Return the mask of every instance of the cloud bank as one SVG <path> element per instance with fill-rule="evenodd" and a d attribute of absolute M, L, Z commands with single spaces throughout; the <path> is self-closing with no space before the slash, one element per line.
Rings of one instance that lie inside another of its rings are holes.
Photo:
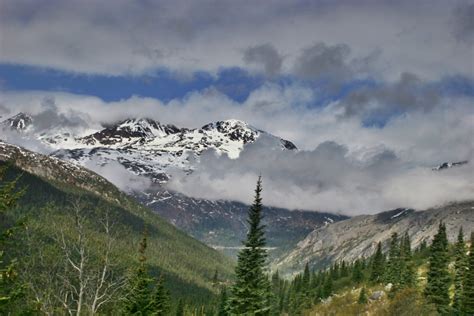
<path fill-rule="evenodd" d="M 187 178 L 176 172 L 169 187 L 190 196 L 213 199 L 230 199 L 245 202 L 250 201 L 256 177 L 262 173 L 265 183 L 265 200 L 267 204 L 281 207 L 339 212 L 350 214 L 370 213 L 397 207 L 411 207 L 422 209 L 452 201 L 474 198 L 473 178 L 474 140 L 474 111 L 471 98 L 461 96 L 453 97 L 438 95 L 433 103 L 425 103 L 425 98 L 418 99 L 407 92 L 410 106 L 392 107 L 392 109 L 404 109 L 402 114 L 392 116 L 381 126 L 364 125 L 365 118 L 380 110 L 386 110 L 383 104 L 394 97 L 404 99 L 403 94 L 391 90 L 405 90 L 398 81 L 392 87 L 382 86 L 366 92 L 371 102 L 364 103 L 351 115 L 347 115 L 346 108 L 351 101 L 352 95 L 323 107 L 308 107 L 314 97 L 314 90 L 298 85 L 283 86 L 268 84 L 255 91 L 240 104 L 213 90 L 191 93 L 183 99 L 176 99 L 166 103 L 153 99 L 135 97 L 118 102 L 107 103 L 95 97 L 45 92 L 16 93 L 8 92 L 0 96 L 0 103 L 10 112 L 25 110 L 39 117 L 54 105 L 54 120 L 62 118 L 68 122 L 87 122 L 87 128 L 127 117 L 148 116 L 165 123 L 172 123 L 185 127 L 199 127 L 209 122 L 233 117 L 244 120 L 256 127 L 292 141 L 301 149 L 297 152 L 269 150 L 268 139 L 263 138 L 245 148 L 237 161 L 209 152 L 203 154 L 195 172 Z M 90 167 L 127 191 L 141 189 L 150 185 L 142 179 L 131 179 L 120 165 L 95 168 L 93 163 Z M 443 162 L 469 160 L 469 165 L 434 173 L 430 168 Z M 409 81 L 411 86 L 418 82 L 417 77 L 401 79 Z"/>
<path fill-rule="evenodd" d="M 40 66 L 81 73 L 119 75 L 127 74 L 140 75 L 152 73 L 164 67 L 178 73 L 190 73 L 201 70 L 215 73 L 222 67 L 252 68 L 261 63 L 261 71 L 271 75 L 278 73 L 311 76 L 334 66 L 341 75 L 346 72 L 346 59 L 363 60 L 377 50 L 382 54 L 371 65 L 378 73 L 389 78 L 397 78 L 401 73 L 409 71 L 431 78 L 451 72 L 469 75 L 472 70 L 466 69 L 472 55 L 473 13 L 471 1 L 397 1 L 396 5 L 391 1 L 297 1 L 275 0 L 270 3 L 263 1 L 136 1 L 61 1 L 1 0 L 0 5 L 0 62 Z M 301 68 L 306 63 L 310 68 Z M 449 59 L 449 70 L 445 65 Z"/>

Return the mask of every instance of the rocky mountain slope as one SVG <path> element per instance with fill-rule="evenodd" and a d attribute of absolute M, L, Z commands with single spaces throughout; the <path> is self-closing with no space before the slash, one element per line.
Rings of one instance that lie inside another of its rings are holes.
<path fill-rule="evenodd" d="M 436 232 L 440 221 L 446 224 L 449 242 L 454 242 L 461 225 L 468 236 L 474 229 L 474 202 L 465 202 L 452 204 L 422 211 L 416 211 L 409 209 L 399 209 L 372 215 L 366 215 L 358 216 L 316 229 L 303 240 L 298 243 L 295 249 L 288 252 L 279 260 L 274 263 L 274 268 L 285 272 L 301 271 L 306 263 L 317 268 L 322 268 L 333 262 L 344 260 L 351 262 L 358 258 L 370 256 L 375 250 L 378 242 L 382 242 L 386 251 L 391 234 L 395 232 L 402 236 L 406 231 L 410 235 L 413 248 L 417 248 L 424 239 L 429 243 Z"/>
<path fill-rule="evenodd" d="M 296 146 L 290 142 L 255 128 L 244 122 L 236 120 L 228 120 L 209 123 L 197 129 L 182 128 L 148 119 L 128 119 L 81 136 L 76 136 L 61 124 L 54 124 L 46 131 L 37 131 L 34 117 L 21 113 L 2 123 L 3 129 L 14 130 L 23 136 L 32 138 L 51 148 L 51 156 L 82 166 L 105 166 L 118 163 L 135 176 L 142 176 L 150 179 L 153 185 L 130 192 L 138 200 L 190 235 L 214 247 L 235 253 L 240 246 L 246 232 L 246 219 L 247 205 L 230 201 L 213 201 L 191 198 L 167 189 L 166 184 L 170 177 L 170 172 L 177 169 L 189 173 L 193 172 L 204 150 L 213 150 L 220 155 L 226 155 L 232 159 L 238 159 L 240 153 L 247 144 L 254 142 L 263 135 L 271 139 L 274 147 L 267 150 L 297 150 Z M 315 228 L 347 217 L 330 214 L 304 211 L 293 211 L 277 208 L 267 208 L 265 217 L 268 233 L 268 240 L 275 256 L 291 248 Z"/>
<path fill-rule="evenodd" d="M 172 223 L 192 236 L 230 255 L 236 255 L 247 232 L 247 217 L 248 205 L 239 202 L 219 200 L 213 201 L 188 197 L 175 192 L 165 191 L 156 192 L 152 190 L 151 193 L 139 194 L 134 195 L 150 208 L 154 210 Z M 292 248 L 309 233 L 317 227 L 321 227 L 348 218 L 347 216 L 332 214 L 328 213 L 293 210 L 271 207 L 264 207 L 264 217 L 263 222 L 266 227 L 266 237 L 270 256 L 275 258 Z"/>

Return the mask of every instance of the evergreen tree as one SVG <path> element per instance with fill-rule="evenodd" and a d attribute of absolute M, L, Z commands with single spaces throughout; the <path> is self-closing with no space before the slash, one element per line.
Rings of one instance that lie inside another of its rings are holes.
<path fill-rule="evenodd" d="M 366 304 L 367 302 L 368 301 L 365 287 L 362 287 L 358 300 L 358 304 Z"/>
<path fill-rule="evenodd" d="M 411 243 L 410 238 L 407 232 L 406 232 L 400 244 L 400 275 L 399 288 L 413 287 L 416 282 L 416 273 L 412 256 L 411 247 Z"/>
<path fill-rule="evenodd" d="M 322 288 L 322 298 L 325 298 L 330 297 L 333 291 L 333 283 L 332 278 L 328 275 L 326 275 L 324 279 L 324 282 Z"/>
<path fill-rule="evenodd" d="M 358 284 L 362 282 L 364 278 L 363 271 L 362 272 L 363 266 L 361 260 L 357 259 L 353 265 L 352 280 L 354 283 Z"/>
<path fill-rule="evenodd" d="M 217 268 L 216 268 L 213 276 L 212 283 L 214 287 L 218 286 L 219 282 L 219 279 L 218 272 Z"/>
<path fill-rule="evenodd" d="M 264 226 L 261 222 L 263 217 L 262 212 L 262 207 L 261 190 L 262 192 L 261 178 L 259 178 L 255 192 L 255 200 L 248 212 L 249 220 L 248 218 L 249 229 L 243 249 L 239 252 L 236 270 L 236 281 L 232 289 L 231 296 L 229 303 L 229 312 L 232 314 L 248 314 L 269 315 L 271 307 L 271 296 L 269 280 L 265 272 L 265 266 L 267 254 L 265 248 L 266 243 L 264 235 Z"/>
<path fill-rule="evenodd" d="M 159 277 L 153 293 L 150 305 L 151 315 L 155 316 L 159 316 L 168 315 L 170 308 L 170 297 L 168 292 L 166 288 L 165 289 L 164 279 L 162 275 Z"/>
<path fill-rule="evenodd" d="M 305 290 L 309 289 L 310 281 L 310 275 L 309 266 L 307 262 L 305 265 L 303 276 L 302 279 L 303 287 Z"/>
<path fill-rule="evenodd" d="M 428 248 L 426 240 L 422 240 L 418 248 L 418 251 L 421 252 L 425 252 Z"/>
<path fill-rule="evenodd" d="M 440 222 L 438 232 L 434 237 L 433 242 L 430 248 L 429 267 L 427 278 L 427 284 L 424 292 L 428 302 L 434 304 L 440 314 L 444 315 L 450 313 L 450 305 L 449 307 L 450 300 L 449 296 L 450 278 L 448 267 L 449 262 L 448 251 L 448 243 L 446 233 L 446 226 Z"/>
<path fill-rule="evenodd" d="M 474 231 L 471 234 L 471 240 L 470 250 L 468 258 L 468 262 L 467 266 L 468 268 L 465 273 L 463 286 L 462 303 L 462 310 L 465 315 L 474 315 Z"/>
<path fill-rule="evenodd" d="M 129 278 L 122 308 L 124 314 L 129 315 L 146 315 L 151 314 L 152 295 L 151 288 L 152 279 L 149 277 L 146 262 L 147 259 L 145 254 L 147 246 L 147 232 L 145 230 L 139 246 L 139 263 L 138 267 Z"/>
<path fill-rule="evenodd" d="M 176 310 L 176 316 L 184 316 L 185 314 L 185 305 L 183 300 L 181 298 L 178 302 L 178 304 Z"/>
<path fill-rule="evenodd" d="M 379 283 L 383 281 L 383 277 L 385 272 L 385 258 L 382 251 L 382 245 L 380 241 L 377 245 L 377 249 L 374 255 L 373 256 L 371 264 L 371 268 L 370 281 L 374 283 Z"/>
<path fill-rule="evenodd" d="M 385 282 L 395 284 L 400 281 L 400 247 L 398 239 L 398 235 L 396 232 L 392 234 L 390 244 L 389 255 L 385 277 Z"/>
<path fill-rule="evenodd" d="M 217 316 L 225 316 L 229 315 L 227 307 L 228 301 L 226 288 L 222 288 L 220 296 L 219 308 L 218 311 Z"/>
<path fill-rule="evenodd" d="M 347 277 L 348 275 L 348 270 L 346 262 L 343 260 L 341 264 L 340 272 L 340 276 L 341 278 L 343 277 Z"/>
<path fill-rule="evenodd" d="M 462 306 L 463 284 L 464 278 L 467 267 L 467 263 L 466 248 L 464 241 L 464 236 L 462 226 L 459 230 L 457 241 L 455 245 L 455 270 L 454 287 L 453 310 L 453 314 L 458 315 L 462 315 Z"/>

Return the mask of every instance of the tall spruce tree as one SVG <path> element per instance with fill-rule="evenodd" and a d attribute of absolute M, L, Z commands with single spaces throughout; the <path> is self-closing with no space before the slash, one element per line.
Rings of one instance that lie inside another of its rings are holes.
<path fill-rule="evenodd" d="M 176 308 L 176 316 L 184 316 L 185 314 L 185 304 L 183 300 L 184 299 L 179 299 L 178 302 L 178 304 Z"/>
<path fill-rule="evenodd" d="M 408 232 L 406 232 L 403 237 L 400 244 L 400 275 L 399 288 L 413 287 L 416 282 L 416 274 L 413 260 L 412 255 L 410 238 Z"/>
<path fill-rule="evenodd" d="M 430 248 L 429 267 L 427 278 L 427 284 L 424 292 L 428 302 L 434 304 L 440 314 L 445 315 L 450 313 L 450 299 L 449 295 L 450 279 L 448 268 L 449 261 L 448 252 L 448 243 L 445 224 L 441 223 L 440 222 L 438 232 L 434 237 L 433 242 Z"/>
<path fill-rule="evenodd" d="M 467 269 L 465 273 L 463 285 L 462 304 L 462 310 L 465 315 L 474 315 L 474 232 L 471 232 L 470 244 L 468 260 Z"/>
<path fill-rule="evenodd" d="M 122 310 L 124 315 L 148 315 L 152 313 L 152 297 L 151 284 L 153 280 L 149 276 L 146 262 L 147 260 L 146 256 L 147 240 L 147 232 L 145 229 L 141 242 L 140 242 L 138 251 L 139 255 L 139 265 L 129 278 L 124 298 Z"/>
<path fill-rule="evenodd" d="M 157 281 L 152 297 L 150 304 L 151 315 L 156 316 L 161 316 L 168 315 L 170 310 L 170 296 L 165 286 L 164 278 L 161 274 Z"/>
<path fill-rule="evenodd" d="M 271 296 L 270 283 L 265 272 L 265 268 L 267 253 L 265 249 L 266 241 L 264 235 L 264 226 L 261 222 L 263 217 L 262 210 L 262 197 L 261 199 L 262 186 L 261 177 L 259 177 L 255 191 L 255 197 L 254 202 L 250 208 L 248 214 L 248 219 L 249 229 L 243 249 L 239 252 L 237 266 L 235 270 L 236 276 L 236 282 L 232 288 L 231 295 L 229 302 L 229 314 L 269 315 L 271 308 Z"/>
<path fill-rule="evenodd" d="M 453 304 L 452 306 L 454 315 L 462 315 L 462 305 L 463 287 L 464 277 L 466 272 L 467 266 L 466 246 L 465 246 L 463 230 L 461 226 L 458 235 L 457 240 L 454 251 L 455 251 L 455 266 L 454 289 L 454 293 Z"/>
<path fill-rule="evenodd" d="M 353 267 L 352 276 L 352 281 L 358 284 L 362 282 L 364 277 L 363 270 L 363 265 L 361 261 L 362 260 L 357 259 L 354 263 Z"/>
<path fill-rule="evenodd" d="M 227 292 L 226 288 L 222 288 L 220 296 L 220 300 L 218 309 L 217 316 L 225 316 L 229 315 L 228 311 L 228 307 L 227 305 L 228 301 Z"/>
<path fill-rule="evenodd" d="M 385 282 L 395 284 L 400 281 L 400 246 L 398 238 L 398 234 L 396 232 L 392 234 L 390 242 L 389 255 L 385 277 Z"/>
<path fill-rule="evenodd" d="M 372 258 L 371 264 L 370 277 L 370 281 L 374 283 L 379 283 L 383 281 L 383 279 L 385 271 L 385 257 L 382 251 L 382 245 L 380 241 L 377 245 L 377 248 L 375 253 Z"/>

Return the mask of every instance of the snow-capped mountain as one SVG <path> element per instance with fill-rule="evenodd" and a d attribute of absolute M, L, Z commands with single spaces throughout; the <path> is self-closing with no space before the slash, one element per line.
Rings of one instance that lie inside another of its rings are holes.
<path fill-rule="evenodd" d="M 0 125 L 2 130 L 6 130 L 6 129 L 18 131 L 24 131 L 28 129 L 31 125 L 33 120 L 32 117 L 27 114 L 21 112 L 16 115 L 1 122 Z"/>
<path fill-rule="evenodd" d="M 95 161 L 101 165 L 116 161 L 135 174 L 147 176 L 155 182 L 162 183 L 169 180 L 170 169 L 177 169 L 192 173 L 194 167 L 192 161 L 196 161 L 204 150 L 215 150 L 217 154 L 224 154 L 233 159 L 237 159 L 245 145 L 254 141 L 264 134 L 274 139 L 282 150 L 295 150 L 296 146 L 289 141 L 277 137 L 255 128 L 244 122 L 236 120 L 228 120 L 211 123 L 197 129 L 180 128 L 173 125 L 165 125 L 150 119 L 128 119 L 103 129 L 85 137 L 75 138 L 73 142 L 69 142 L 53 153 L 54 156 L 86 165 L 91 161 Z M 61 144 L 56 144 L 52 147 L 61 147 Z"/>
<path fill-rule="evenodd" d="M 82 135 L 75 135 L 65 125 L 53 123 L 49 129 L 41 131 L 35 130 L 35 119 L 30 117 L 27 130 L 21 130 L 22 136 L 29 136 L 51 148 L 51 156 L 96 170 L 94 166 L 105 166 L 118 163 L 133 174 L 148 177 L 151 181 L 153 186 L 132 192 L 135 198 L 187 233 L 208 244 L 220 249 L 235 249 L 240 246 L 240 241 L 245 237 L 247 205 L 231 201 L 214 201 L 192 198 L 167 190 L 164 184 L 169 180 L 171 171 L 177 169 L 192 173 L 204 151 L 213 150 L 219 155 L 226 155 L 232 159 L 237 159 L 245 146 L 264 136 L 271 140 L 268 150 L 297 150 L 296 146 L 289 141 L 279 138 L 239 120 L 227 120 L 210 123 L 196 129 L 184 128 L 162 123 L 146 118 L 125 120 Z M 347 217 L 330 214 L 305 211 L 293 211 L 277 208 L 267 208 L 265 219 L 268 231 L 268 241 L 271 246 L 280 247 L 274 251 L 275 255 L 289 249 L 315 228 L 331 222 L 336 222 Z"/>

